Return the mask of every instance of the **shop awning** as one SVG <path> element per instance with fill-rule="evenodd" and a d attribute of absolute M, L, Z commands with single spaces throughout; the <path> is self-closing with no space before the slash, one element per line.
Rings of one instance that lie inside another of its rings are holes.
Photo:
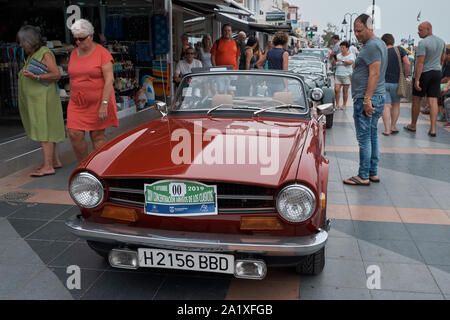
<path fill-rule="evenodd" d="M 173 0 L 173 3 L 205 13 L 209 13 L 224 12 L 233 14 L 249 16 L 254 14 L 254 13 L 235 1 L 233 0 Z"/>
<path fill-rule="evenodd" d="M 232 29 L 237 29 L 242 30 L 247 32 L 252 31 L 267 33 L 272 34 L 281 31 L 290 33 L 292 29 L 290 25 L 281 25 L 265 24 L 250 22 L 240 19 L 236 16 L 224 13 L 216 13 L 216 19 L 223 23 L 229 24 L 234 28 Z"/>
<path fill-rule="evenodd" d="M 236 31 L 236 29 L 241 30 L 246 32 L 250 31 L 249 23 L 245 20 L 240 19 L 236 16 L 223 13 L 216 13 L 216 19 L 219 21 L 223 24 L 227 24 L 231 25 Z"/>
<path fill-rule="evenodd" d="M 275 33 L 279 31 L 290 33 L 292 29 L 290 25 L 280 25 L 264 24 L 252 23 L 248 23 L 250 30 L 252 30 L 260 32 L 271 33 Z"/>

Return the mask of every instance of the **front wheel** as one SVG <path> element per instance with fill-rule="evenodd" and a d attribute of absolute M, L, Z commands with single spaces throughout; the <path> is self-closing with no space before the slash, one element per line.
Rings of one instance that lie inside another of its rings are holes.
<path fill-rule="evenodd" d="M 302 275 L 318 275 L 323 271 L 325 264 L 325 247 L 324 247 L 317 252 L 311 255 L 305 257 L 296 267 L 296 272 Z"/>

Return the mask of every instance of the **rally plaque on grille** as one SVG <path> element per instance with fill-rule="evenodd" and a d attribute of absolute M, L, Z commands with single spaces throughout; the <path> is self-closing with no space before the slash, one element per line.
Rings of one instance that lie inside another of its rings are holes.
<path fill-rule="evenodd" d="M 170 216 L 193 216 L 214 215 L 218 215 L 217 196 L 217 186 L 213 185 L 211 186 L 203 184 L 199 182 L 189 181 L 179 181 L 165 180 L 149 184 L 144 184 L 145 198 L 145 213 L 149 215 Z"/>

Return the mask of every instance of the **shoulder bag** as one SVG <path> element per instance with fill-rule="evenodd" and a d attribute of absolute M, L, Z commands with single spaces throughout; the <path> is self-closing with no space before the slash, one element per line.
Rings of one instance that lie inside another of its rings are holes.
<path fill-rule="evenodd" d="M 402 62 L 400 53 L 397 47 L 394 47 L 394 49 L 397 55 L 399 64 L 400 72 L 399 78 L 398 89 L 397 93 L 399 97 L 404 98 L 406 98 L 408 96 L 407 89 L 408 87 L 406 78 L 404 74 L 403 62 L 402 64 Z"/>

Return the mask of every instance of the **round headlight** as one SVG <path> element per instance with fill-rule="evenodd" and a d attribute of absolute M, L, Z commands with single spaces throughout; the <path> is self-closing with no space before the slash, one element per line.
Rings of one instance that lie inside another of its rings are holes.
<path fill-rule="evenodd" d="M 323 95 L 323 90 L 319 88 L 316 88 L 312 90 L 311 94 L 311 98 L 315 101 L 320 101 L 322 98 L 324 94 Z"/>
<path fill-rule="evenodd" d="M 95 176 L 91 174 L 86 172 L 82 172 L 74 176 L 70 183 L 69 192 L 72 198 L 76 204 L 84 208 L 94 208 L 101 204 L 104 198 L 104 189 L 102 183 Z"/>
<path fill-rule="evenodd" d="M 290 222 L 295 223 L 303 222 L 307 220 L 311 217 L 314 212 L 316 208 L 316 198 L 313 192 L 308 188 L 304 186 L 300 185 L 291 185 L 286 187 L 278 194 L 276 202 L 278 213 L 286 220 Z"/>

